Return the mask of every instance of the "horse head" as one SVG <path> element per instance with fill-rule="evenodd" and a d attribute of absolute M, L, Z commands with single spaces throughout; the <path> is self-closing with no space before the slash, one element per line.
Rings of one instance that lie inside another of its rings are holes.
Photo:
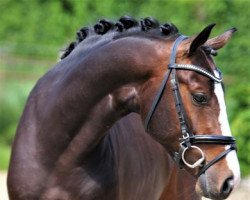
<path fill-rule="evenodd" d="M 232 137 L 227 117 L 224 95 L 224 90 L 221 73 L 214 63 L 212 56 L 217 54 L 217 50 L 223 47 L 229 40 L 236 29 L 231 29 L 220 35 L 212 39 L 208 39 L 214 24 L 207 27 L 196 36 L 192 37 L 176 36 L 166 44 L 168 47 L 165 53 L 168 54 L 168 69 L 158 71 L 154 77 L 144 87 L 141 91 L 141 96 L 146 99 L 149 96 L 153 96 L 145 104 L 140 106 L 140 111 L 147 130 L 157 141 L 161 143 L 177 162 L 181 166 L 197 177 L 196 189 L 200 194 L 209 198 L 218 199 L 227 198 L 235 186 L 239 183 L 240 177 L 239 163 L 236 154 L 236 150 L 235 139 Z M 164 53 L 161 49 L 159 53 Z M 167 65 L 163 61 L 162 65 Z"/>

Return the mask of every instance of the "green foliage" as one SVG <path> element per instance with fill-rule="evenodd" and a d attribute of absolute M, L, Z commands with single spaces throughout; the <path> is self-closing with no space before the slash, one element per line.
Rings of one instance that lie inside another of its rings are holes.
<path fill-rule="evenodd" d="M 6 144 L 10 145 L 14 135 L 17 124 L 17 122 L 19 119 L 25 103 L 27 97 L 32 85 L 29 83 L 25 83 L 27 82 L 20 84 L 20 82 L 18 81 L 12 80 L 5 84 L 3 82 L 0 86 L 0 90 L 2 91 L 0 94 L 0 105 L 4 105 L 0 107 L 0 114 L 1 112 L 0 121 L 0 128 L 1 132 L 0 137 L 0 141 L 4 142 Z"/>
<path fill-rule="evenodd" d="M 250 149 L 250 128 L 249 124 L 250 120 L 250 111 L 249 109 L 247 110 L 243 110 L 239 113 L 237 117 L 233 122 L 231 128 L 232 126 L 232 130 L 237 138 L 237 142 L 239 153 L 238 151 L 239 158 L 241 162 L 241 166 L 240 164 L 242 174 L 245 175 L 249 174 L 250 158 L 250 153 L 249 155 Z"/>
<path fill-rule="evenodd" d="M 239 149 L 238 153 L 242 175 L 246 175 L 250 173 L 250 153 L 249 155 L 250 149 L 250 123 L 249 125 L 250 119 L 250 84 L 243 84 L 239 83 L 234 89 L 230 91 L 229 97 L 228 99 L 230 103 L 229 105 L 231 118 L 232 123 L 231 124 L 232 131 L 237 139 L 238 150 Z"/>
<path fill-rule="evenodd" d="M 10 155 L 10 147 L 6 145 L 4 145 L 0 143 L 0 169 L 7 169 L 9 161 Z"/>
<path fill-rule="evenodd" d="M 250 71 L 248 67 L 250 51 L 250 34 L 249 30 L 250 24 L 250 1 L 246 0 L 222 0 L 218 1 L 212 0 L 134 0 L 128 1 L 116 0 L 39 0 L 34 1 L 28 0 L 0 0 L 0 17 L 1 21 L 0 32 L 0 143 L 0 169 L 2 161 L 7 163 L 8 153 L 5 146 L 10 145 L 13 136 L 27 96 L 35 82 L 55 61 L 58 55 L 59 50 L 75 38 L 75 33 L 80 27 L 92 25 L 102 18 L 113 19 L 115 20 L 123 15 L 132 15 L 138 19 L 149 16 L 153 16 L 158 19 L 163 23 L 168 22 L 174 23 L 183 34 L 192 35 L 198 33 L 202 28 L 211 23 L 217 23 L 212 35 L 215 36 L 223 32 L 224 30 L 234 26 L 238 28 L 231 42 L 219 52 L 219 56 L 215 59 L 217 64 L 223 72 L 226 86 L 226 96 L 230 121 L 232 125 L 232 130 L 236 135 L 238 141 L 239 155 L 242 172 L 245 175 L 250 173 L 250 159 L 248 154 L 250 146 L 250 126 L 249 122 L 250 98 Z M 47 62 L 48 59 L 53 60 Z"/>
<path fill-rule="evenodd" d="M 0 54 L 1 57 L 0 62 L 0 169 L 4 169 L 8 166 L 8 162 L 10 153 L 10 148 L 15 132 L 17 125 L 25 104 L 28 94 L 38 78 L 48 69 L 40 66 L 43 65 L 47 65 L 51 62 L 46 62 L 42 60 L 27 58 L 23 58 L 15 55 L 10 55 Z"/>

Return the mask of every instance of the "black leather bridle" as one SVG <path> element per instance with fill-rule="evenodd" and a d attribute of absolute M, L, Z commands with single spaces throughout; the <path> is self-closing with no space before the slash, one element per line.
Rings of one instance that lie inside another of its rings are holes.
<path fill-rule="evenodd" d="M 171 51 L 170 62 L 168 69 L 152 104 L 144 123 L 145 130 L 148 130 L 148 125 L 153 114 L 161 98 L 167 82 L 171 75 L 171 88 L 173 92 L 175 103 L 176 110 L 180 124 L 182 136 L 179 140 L 180 140 L 180 146 L 179 151 L 174 153 L 174 159 L 180 166 L 185 165 L 190 168 L 200 167 L 200 170 L 197 176 L 199 177 L 202 174 L 210 167 L 224 157 L 231 151 L 236 149 L 235 138 L 230 136 L 216 135 L 194 135 L 190 129 L 188 125 L 187 116 L 185 111 L 180 93 L 178 81 L 176 74 L 176 70 L 180 69 L 183 70 L 189 70 L 194 71 L 204 76 L 205 76 L 218 83 L 222 83 L 222 77 L 219 69 L 215 69 L 219 72 L 219 77 L 214 76 L 213 74 L 206 70 L 198 66 L 189 64 L 175 64 L 177 49 L 180 43 L 188 37 L 181 35 L 175 40 Z M 212 160 L 205 165 L 205 156 L 203 152 L 196 144 L 209 144 L 224 145 L 228 145 L 227 149 L 218 155 Z M 200 152 L 200 157 L 195 163 L 191 164 L 186 161 L 185 157 L 185 153 L 191 149 L 195 149 Z"/>

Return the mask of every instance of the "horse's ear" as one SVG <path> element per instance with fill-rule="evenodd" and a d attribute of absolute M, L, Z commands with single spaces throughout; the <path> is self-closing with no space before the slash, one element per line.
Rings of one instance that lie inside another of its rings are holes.
<path fill-rule="evenodd" d="M 209 39 L 205 44 L 206 46 L 210 46 L 212 49 L 217 50 L 223 47 L 230 39 L 234 32 L 238 31 L 237 30 L 236 28 L 232 28 L 228 30 L 222 34 L 214 38 Z"/>
<path fill-rule="evenodd" d="M 216 24 L 210 24 L 199 33 L 192 42 L 189 48 L 189 55 L 191 55 L 195 52 L 197 48 L 204 44 L 208 39 L 212 29 L 215 25 Z"/>

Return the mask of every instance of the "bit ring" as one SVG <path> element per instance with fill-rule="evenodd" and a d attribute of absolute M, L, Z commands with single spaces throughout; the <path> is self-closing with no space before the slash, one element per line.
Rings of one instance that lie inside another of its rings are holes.
<path fill-rule="evenodd" d="M 183 150 L 182 155 L 182 160 L 186 166 L 188 166 L 190 168 L 194 168 L 198 166 L 201 166 L 202 162 L 205 160 L 205 156 L 203 152 L 199 147 L 195 146 L 189 146 L 191 147 L 187 147 Z M 185 158 L 185 154 L 188 149 L 193 149 L 191 148 L 196 149 L 200 152 L 201 156 L 195 163 L 191 164 L 187 162 Z"/>

